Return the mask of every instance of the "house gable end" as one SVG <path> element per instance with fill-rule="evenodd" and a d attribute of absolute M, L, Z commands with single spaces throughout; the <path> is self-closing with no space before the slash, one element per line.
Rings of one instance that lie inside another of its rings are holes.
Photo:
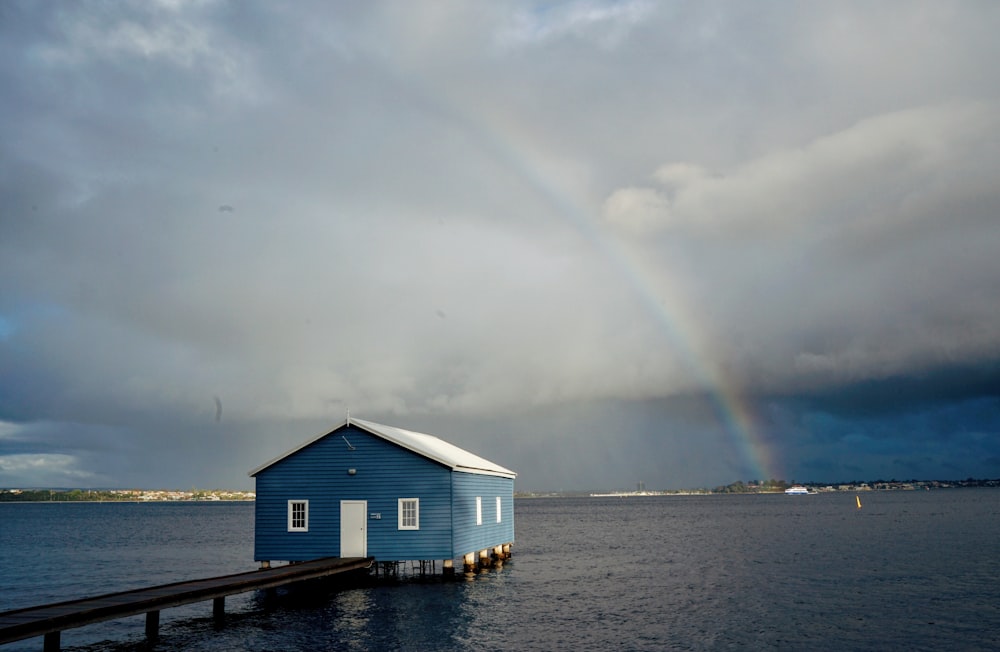
<path fill-rule="evenodd" d="M 383 559 L 442 558 L 450 552 L 451 530 L 451 512 L 450 469 L 353 426 L 332 432 L 289 455 L 272 463 L 257 473 L 257 495 L 255 535 L 255 559 L 298 561 L 326 556 L 340 556 L 341 501 L 366 501 L 367 554 Z M 397 524 L 400 498 L 419 498 L 419 529 L 401 530 Z M 308 501 L 309 531 L 290 531 L 286 524 L 289 501 Z"/>

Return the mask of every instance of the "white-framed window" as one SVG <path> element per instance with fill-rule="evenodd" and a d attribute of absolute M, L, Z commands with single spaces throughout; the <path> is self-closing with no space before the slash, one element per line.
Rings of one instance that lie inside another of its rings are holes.
<path fill-rule="evenodd" d="M 496 523 L 502 523 L 501 510 L 502 501 L 501 503 L 501 497 L 497 496 L 496 499 Z"/>
<path fill-rule="evenodd" d="M 288 500 L 288 532 L 308 532 L 309 510 L 309 500 Z"/>
<path fill-rule="evenodd" d="M 482 525 L 482 499 L 479 495 L 476 498 L 476 525 Z"/>
<path fill-rule="evenodd" d="M 400 498 L 398 501 L 398 530 L 419 530 L 419 498 Z"/>

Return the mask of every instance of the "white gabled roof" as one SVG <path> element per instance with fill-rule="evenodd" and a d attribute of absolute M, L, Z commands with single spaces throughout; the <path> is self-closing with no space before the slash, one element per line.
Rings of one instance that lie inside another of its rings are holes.
<path fill-rule="evenodd" d="M 354 418 L 344 421 L 333 429 L 298 446 L 261 466 L 250 471 L 249 475 L 254 476 L 274 464 L 347 425 L 354 425 L 374 435 L 446 466 L 453 470 L 512 478 L 516 477 L 516 473 L 434 436 Z"/>

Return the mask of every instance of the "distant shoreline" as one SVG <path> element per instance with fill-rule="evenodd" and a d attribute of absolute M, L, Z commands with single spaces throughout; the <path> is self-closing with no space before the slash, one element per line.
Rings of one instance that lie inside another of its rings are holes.
<path fill-rule="evenodd" d="M 758 486 L 750 484 L 736 483 L 710 490 L 675 490 L 658 491 L 654 490 L 632 491 L 575 491 L 555 492 L 547 491 L 525 492 L 516 492 L 514 498 L 520 498 L 617 497 L 685 496 L 731 495 L 784 495 L 785 486 L 775 488 Z M 932 490 L 974 488 L 1000 488 L 1000 479 L 986 479 L 978 480 L 970 479 L 959 481 L 940 481 L 932 480 L 900 482 L 896 481 L 882 481 L 858 483 L 840 483 L 834 484 L 802 482 L 796 485 L 807 487 L 811 493 L 837 493 Z"/>
<path fill-rule="evenodd" d="M 255 499 L 199 500 L 137 500 L 133 499 L 123 500 L 4 500 L 0 499 L 0 504 L 175 504 L 179 503 L 192 504 L 213 504 L 236 503 L 254 503 Z"/>
<path fill-rule="evenodd" d="M 194 489 L 186 491 L 176 490 L 31 488 L 0 488 L 0 503 L 65 503 L 70 502 L 103 503 L 176 503 L 256 502 L 256 492 L 219 489 L 206 490 Z M 769 481 L 765 483 L 740 481 L 713 489 L 641 490 L 602 489 L 570 491 L 522 491 L 513 493 L 515 498 L 621 497 L 736 495 L 781 495 L 790 484 L 783 481 Z M 968 478 L 964 480 L 879 480 L 863 482 L 834 483 L 796 482 L 813 493 L 934 490 L 962 488 L 1000 488 L 1000 479 L 980 479 Z"/>
<path fill-rule="evenodd" d="M 211 490 L 200 490 L 196 489 L 188 491 L 170 490 L 106 489 L 29 489 L 11 488 L 0 490 L 0 502 L 25 502 L 38 503 L 61 502 L 92 502 L 97 503 L 116 502 L 234 502 L 255 501 L 255 492 L 217 489 Z"/>

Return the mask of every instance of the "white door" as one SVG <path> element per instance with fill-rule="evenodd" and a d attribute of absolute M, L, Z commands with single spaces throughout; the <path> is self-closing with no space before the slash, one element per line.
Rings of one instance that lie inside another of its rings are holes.
<path fill-rule="evenodd" d="M 340 557 L 344 558 L 351 557 L 367 557 L 367 501 L 343 500 L 340 504 Z"/>

